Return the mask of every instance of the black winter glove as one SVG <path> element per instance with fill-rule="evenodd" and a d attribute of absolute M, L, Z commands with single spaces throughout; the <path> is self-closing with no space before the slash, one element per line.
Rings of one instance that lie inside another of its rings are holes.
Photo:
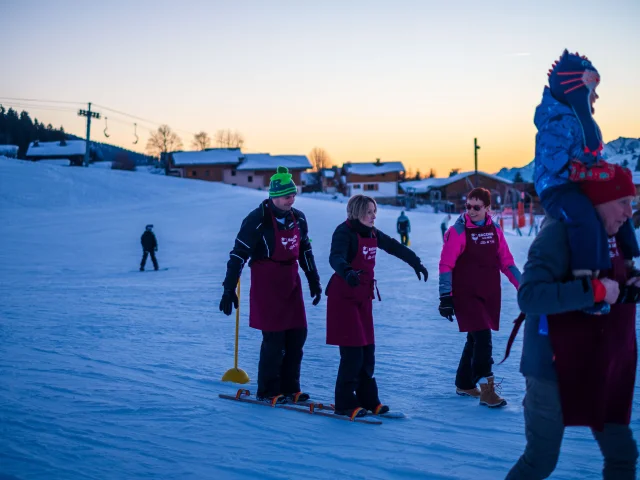
<path fill-rule="evenodd" d="M 310 279 L 309 282 L 310 295 L 313 299 L 312 303 L 315 307 L 320 302 L 323 291 L 319 279 Z"/>
<path fill-rule="evenodd" d="M 451 322 L 453 322 L 453 317 L 455 313 L 453 305 L 453 299 L 451 294 L 445 294 L 440 296 L 439 312 L 442 317 L 446 318 Z"/>
<path fill-rule="evenodd" d="M 425 282 L 427 281 L 428 277 L 428 272 L 425 266 L 421 264 L 417 265 L 419 266 L 414 267 L 415 272 L 419 280 L 421 280 L 421 278 L 420 274 L 422 273 Z"/>
<path fill-rule="evenodd" d="M 347 281 L 348 285 L 352 287 L 356 287 L 360 284 L 359 273 L 361 273 L 360 269 L 359 271 L 350 270 L 346 275 L 345 280 Z"/>
<path fill-rule="evenodd" d="M 625 285 L 620 287 L 620 293 L 616 303 L 621 304 L 634 304 L 640 302 L 640 288 L 633 285 Z"/>
<path fill-rule="evenodd" d="M 635 267 L 635 265 L 629 269 L 628 275 L 630 279 L 631 278 L 640 277 L 640 270 Z"/>
<path fill-rule="evenodd" d="M 224 314 L 228 316 L 232 313 L 232 307 L 238 308 L 238 298 L 234 290 L 225 290 L 221 299 L 219 308 Z"/>

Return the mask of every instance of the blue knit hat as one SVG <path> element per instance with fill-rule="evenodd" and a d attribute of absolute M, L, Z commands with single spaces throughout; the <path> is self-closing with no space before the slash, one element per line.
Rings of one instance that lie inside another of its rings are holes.
<path fill-rule="evenodd" d="M 279 166 L 276 173 L 270 179 L 269 195 L 271 198 L 285 196 L 297 193 L 297 187 L 293 181 L 292 176 L 289 172 L 288 168 L 281 166 Z"/>
<path fill-rule="evenodd" d="M 553 97 L 560 102 L 572 108 L 581 125 L 584 137 L 584 152 L 597 158 L 603 147 L 600 131 L 592 115 L 592 109 L 590 99 L 591 93 L 598 85 L 600 81 L 600 75 L 588 58 L 577 53 L 570 53 L 565 49 L 562 55 L 553 65 L 549 72 L 549 85 Z"/>

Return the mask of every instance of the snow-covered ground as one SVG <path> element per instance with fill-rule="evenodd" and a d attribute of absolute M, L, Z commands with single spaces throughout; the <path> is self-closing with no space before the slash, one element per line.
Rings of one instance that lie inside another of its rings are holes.
<path fill-rule="evenodd" d="M 376 373 L 383 401 L 410 416 L 404 421 L 386 420 L 382 426 L 361 425 L 218 399 L 218 393 L 234 393 L 238 386 L 221 382 L 222 373 L 233 366 L 234 319 L 217 311 L 226 261 L 242 218 L 264 198 L 265 192 L 199 181 L 102 169 L 71 168 L 3 159 L 0 168 L 0 479 L 297 479 L 501 479 L 521 453 L 525 442 L 521 405 L 525 382 L 518 372 L 521 335 L 507 364 L 495 367 L 509 405 L 500 411 L 479 407 L 476 400 L 455 396 L 453 381 L 464 339 L 455 326 L 438 315 L 437 266 L 441 245 L 440 214 L 410 212 L 412 245 L 431 273 L 428 283 L 419 282 L 411 268 L 381 252 L 376 269 L 382 300 L 374 305 L 377 345 Z M 303 388 L 319 400 L 331 401 L 338 361 L 338 348 L 324 345 L 326 296 L 317 308 L 307 303 L 309 334 L 302 367 Z M 328 258 L 332 229 L 345 218 L 345 204 L 300 197 L 296 205 L 306 213 L 323 285 L 331 275 Z M 587 429 L 569 429 L 554 479 L 596 479 L 601 477 L 601 454 Z M 247 326 L 249 271 L 242 277 L 240 363 L 252 380 L 248 387 L 254 392 L 261 334 Z M 158 262 L 168 271 L 139 273 L 140 237 L 146 223 L 153 223 L 159 242 Z M 501 360 L 512 321 L 518 313 L 514 288 L 503 278 L 503 329 L 494 336 L 495 360 Z M 522 266 L 532 237 L 508 236 L 517 264 Z M 398 211 L 381 208 L 376 226 L 393 235 Z M 633 428 L 638 436 L 640 424 L 634 418 Z"/>

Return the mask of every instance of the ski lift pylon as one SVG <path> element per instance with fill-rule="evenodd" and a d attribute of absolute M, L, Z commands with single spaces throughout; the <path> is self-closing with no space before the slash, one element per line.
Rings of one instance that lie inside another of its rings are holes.
<path fill-rule="evenodd" d="M 134 131 L 135 141 L 133 143 L 134 145 L 138 143 L 139 139 L 138 135 L 137 134 L 137 123 L 134 123 Z"/>

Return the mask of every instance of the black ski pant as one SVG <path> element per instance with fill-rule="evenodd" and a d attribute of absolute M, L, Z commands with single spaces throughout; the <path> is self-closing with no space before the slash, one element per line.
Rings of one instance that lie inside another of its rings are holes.
<path fill-rule="evenodd" d="M 301 363 L 303 356 L 303 349 L 307 336 L 307 328 L 273 332 L 262 331 L 263 339 L 261 346 L 258 373 L 258 386 L 257 397 L 271 397 L 282 394 L 286 395 L 298 393 L 300 389 L 300 379 Z"/>
<path fill-rule="evenodd" d="M 481 378 L 492 376 L 492 366 L 494 362 L 492 356 L 492 334 L 490 329 L 473 332 L 468 332 L 466 343 L 463 350 L 457 372 L 455 384 L 458 388 L 467 390 L 475 388 L 477 383 Z"/>
<path fill-rule="evenodd" d="M 407 246 L 408 244 L 409 237 L 408 233 L 404 232 L 400 232 L 400 236 L 402 245 Z"/>
<path fill-rule="evenodd" d="M 335 410 L 352 410 L 359 407 L 369 410 L 373 410 L 380 404 L 377 383 L 374 377 L 375 357 L 375 344 L 361 347 L 340 346 L 340 362 L 335 389 Z"/>
<path fill-rule="evenodd" d="M 153 250 L 143 250 L 143 255 L 140 266 L 141 269 L 144 269 L 147 259 L 148 256 L 150 256 L 155 270 L 158 270 L 158 263 L 155 255 L 155 251 Z"/>

